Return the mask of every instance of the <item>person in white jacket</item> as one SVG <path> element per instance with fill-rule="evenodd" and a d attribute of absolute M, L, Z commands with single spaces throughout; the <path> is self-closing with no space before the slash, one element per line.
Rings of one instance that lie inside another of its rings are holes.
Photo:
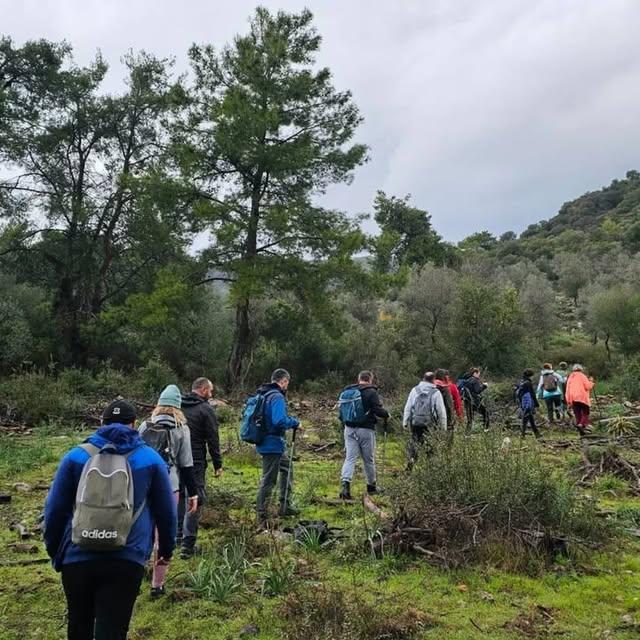
<path fill-rule="evenodd" d="M 446 410 L 442 393 L 435 383 L 435 373 L 427 372 L 417 386 L 412 389 L 405 405 L 403 417 L 403 427 L 411 429 L 411 439 L 409 445 L 409 469 L 416 462 L 420 446 L 424 443 L 426 434 L 438 430 L 446 432 L 447 424 Z"/>

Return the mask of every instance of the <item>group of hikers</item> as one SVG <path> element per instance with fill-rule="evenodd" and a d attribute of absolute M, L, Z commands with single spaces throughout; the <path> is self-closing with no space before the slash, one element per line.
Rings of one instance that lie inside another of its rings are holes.
<path fill-rule="evenodd" d="M 69 451 L 60 463 L 45 503 L 44 540 L 55 569 L 60 571 L 68 608 L 68 637 L 73 640 L 125 639 L 146 564 L 151 561 L 151 598 L 164 596 L 167 573 L 176 546 L 184 560 L 194 556 L 200 519 L 206 499 L 207 452 L 218 478 L 223 472 L 217 417 L 212 405 L 213 385 L 206 377 L 194 380 L 190 393 L 183 395 L 175 384 L 164 388 L 151 415 L 136 428 L 136 406 L 120 398 L 108 405 L 102 414 L 102 426 L 82 444 Z M 279 483 L 279 517 L 299 514 L 292 502 L 293 467 L 291 450 L 287 451 L 286 431 L 293 430 L 292 447 L 301 422 L 288 414 L 286 394 L 292 377 L 285 369 L 277 369 L 246 403 L 239 435 L 246 441 L 254 443 L 263 463 L 256 501 L 257 520 L 261 527 L 268 526 L 271 498 L 274 488 Z M 466 414 L 466 430 L 470 432 L 476 414 L 481 416 L 484 429 L 489 429 L 489 415 L 482 396 L 488 386 L 481 381 L 479 368 L 473 368 L 455 383 L 444 368 L 426 373 L 409 394 L 402 416 L 402 426 L 410 430 L 409 471 L 432 431 L 450 432 Z M 341 471 L 340 499 L 351 500 L 351 485 L 358 458 L 363 460 L 367 494 L 377 493 L 376 448 L 376 424 L 381 420 L 386 437 L 390 414 L 381 402 L 372 371 L 361 371 L 356 381 L 341 392 L 337 406 L 344 433 L 345 459 Z M 571 406 L 581 433 L 588 424 L 592 382 L 577 364 L 569 377 L 545 363 L 537 389 L 532 386 L 533 370 L 526 369 L 516 393 L 522 412 L 522 435 L 529 425 L 536 436 L 540 435 L 534 417 L 539 395 L 545 401 L 551 421 Z"/>
<path fill-rule="evenodd" d="M 524 370 L 522 378 L 515 391 L 516 402 L 522 419 L 521 434 L 525 436 L 527 427 L 531 428 L 536 438 L 542 437 L 535 419 L 535 414 L 540 405 L 539 399 L 543 400 L 546 406 L 549 424 L 573 416 L 576 426 L 581 436 L 585 435 L 590 422 L 591 393 L 595 383 L 592 378 L 585 374 L 582 365 L 574 364 L 570 373 L 566 362 L 560 362 L 556 371 L 551 363 L 545 363 L 540 373 L 537 387 L 534 388 L 533 379 L 535 372 L 529 368 Z"/>

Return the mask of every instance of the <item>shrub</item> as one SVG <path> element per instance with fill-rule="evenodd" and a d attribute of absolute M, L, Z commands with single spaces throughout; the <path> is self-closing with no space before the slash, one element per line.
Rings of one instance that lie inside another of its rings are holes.
<path fill-rule="evenodd" d="M 561 346 L 550 349 L 546 352 L 545 359 L 557 366 L 559 361 L 564 361 L 568 362 L 570 366 L 575 363 L 579 363 L 583 365 L 589 374 L 597 378 L 607 378 L 612 372 L 612 363 L 609 361 L 605 347 L 600 344 L 595 345 L 590 342 L 583 341 L 573 343 L 569 346 Z"/>
<path fill-rule="evenodd" d="M 155 402 L 163 389 L 169 384 L 179 384 L 177 375 L 173 371 L 166 363 L 158 360 L 149 360 L 145 365 L 134 372 L 131 388 L 131 392 L 151 402 Z"/>
<path fill-rule="evenodd" d="M 628 360 L 624 365 L 619 374 L 613 378 L 613 387 L 619 393 L 630 400 L 636 401 L 640 399 L 640 355 Z"/>
<path fill-rule="evenodd" d="M 403 527 L 417 528 L 428 532 L 426 543 L 447 564 L 460 564 L 481 559 L 494 552 L 490 549 L 498 540 L 511 551 L 510 567 L 526 569 L 534 558 L 552 559 L 556 552 L 568 550 L 563 542 L 569 539 L 600 541 L 605 537 L 605 525 L 596 517 L 593 504 L 580 498 L 574 487 L 567 479 L 546 466 L 537 450 L 511 446 L 506 449 L 500 434 L 490 433 L 477 438 L 459 437 L 451 443 L 446 436 L 431 438 L 432 453 L 428 457 L 425 450 L 410 475 L 403 476 L 390 487 L 396 510 L 395 525 L 401 530 L 397 536 L 390 535 L 386 544 L 398 551 L 415 551 L 414 538 L 401 534 Z"/>
<path fill-rule="evenodd" d="M 261 574 L 262 585 L 261 590 L 263 595 L 271 597 L 277 596 L 289 591 L 294 578 L 295 564 L 292 560 L 283 560 L 276 555 L 272 555 L 267 559 Z"/>
<path fill-rule="evenodd" d="M 373 640 L 409 640 L 423 634 L 425 629 L 435 627 L 437 623 L 432 617 L 411 607 L 398 608 L 375 606 L 367 602 L 360 593 L 346 592 L 336 587 L 319 586 L 314 588 L 312 597 L 306 592 L 293 592 L 287 597 L 280 610 L 281 617 L 287 621 L 281 632 L 284 640 L 358 640 L 362 639 Z"/>
<path fill-rule="evenodd" d="M 81 414 L 86 405 L 86 398 L 76 391 L 75 385 L 77 381 L 74 374 L 67 377 L 55 377 L 47 375 L 40 371 L 31 371 L 26 373 L 16 374 L 4 379 L 0 383 L 0 406 L 9 418 L 21 421 L 28 425 L 36 425 L 51 418 L 55 418 L 76 423 L 81 420 Z"/>

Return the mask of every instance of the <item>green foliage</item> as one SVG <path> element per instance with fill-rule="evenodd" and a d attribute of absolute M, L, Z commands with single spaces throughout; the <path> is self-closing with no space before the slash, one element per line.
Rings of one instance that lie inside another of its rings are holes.
<path fill-rule="evenodd" d="M 494 283 L 487 283 L 472 276 L 458 279 L 458 293 L 454 313 L 457 320 L 452 329 L 452 346 L 458 357 L 467 366 L 473 364 L 485 367 L 494 372 L 501 373 L 513 372 L 523 360 L 524 340 L 525 336 L 522 321 L 522 311 L 519 303 L 517 291 L 511 287 L 501 288 Z"/>
<path fill-rule="evenodd" d="M 622 394 L 626 398 L 633 401 L 640 400 L 640 355 L 626 361 L 612 381 L 613 385 L 617 392 Z"/>
<path fill-rule="evenodd" d="M 506 545 L 512 545 L 512 567 L 526 567 L 532 558 L 536 558 L 539 551 L 536 545 L 526 546 L 517 531 L 536 530 L 550 536 L 571 537 L 599 541 L 605 537 L 605 525 L 597 518 L 593 505 L 580 498 L 574 486 L 561 473 L 551 472 L 537 451 L 505 444 L 501 434 L 490 433 L 477 438 L 456 437 L 452 442 L 445 436 L 432 438 L 432 455 L 422 455 L 412 473 L 399 479 L 390 489 L 396 509 L 405 513 L 409 523 L 415 517 L 417 525 L 429 528 L 453 528 L 441 542 L 454 562 L 477 559 L 499 539 Z M 462 516 L 458 522 L 454 513 L 465 513 L 465 508 L 483 512 L 481 518 L 472 527 Z M 475 546 L 469 544 L 468 534 L 473 534 Z M 458 534 L 452 531 L 459 526 Z"/>
<path fill-rule="evenodd" d="M 409 205 L 410 196 L 399 198 L 387 195 L 382 191 L 378 191 L 374 203 L 374 218 L 381 230 L 374 247 L 375 267 L 380 273 L 388 273 L 405 267 L 420 266 L 430 262 L 443 264 L 447 256 L 447 249 L 439 236 L 432 227 L 430 213 Z"/>
<path fill-rule="evenodd" d="M 262 584 L 261 589 L 262 594 L 269 597 L 275 597 L 283 594 L 289 592 L 293 583 L 295 571 L 295 564 L 292 560 L 284 559 L 275 555 L 270 555 L 262 565 L 263 567 L 261 573 Z"/>
<path fill-rule="evenodd" d="M 328 68 L 316 70 L 313 65 L 321 41 L 307 9 L 295 15 L 258 8 L 251 21 L 249 34 L 235 37 L 234 43 L 218 53 L 210 46 L 193 46 L 189 52 L 195 83 L 189 90 L 190 106 L 188 116 L 174 134 L 175 160 L 196 200 L 195 208 L 203 225 L 211 231 L 215 241 L 203 256 L 209 266 L 222 271 L 231 286 L 231 296 L 236 305 L 234 341 L 231 353 L 228 384 L 244 380 L 246 365 L 254 345 L 250 314 L 254 298 L 277 291 L 292 291 L 305 302 L 321 299 L 328 283 L 342 280 L 355 270 L 349 257 L 364 246 L 364 237 L 357 224 L 341 212 L 322 209 L 312 203 L 312 196 L 334 182 L 349 182 L 354 168 L 366 160 L 366 146 L 350 143 L 361 118 L 349 92 L 335 91 Z"/>

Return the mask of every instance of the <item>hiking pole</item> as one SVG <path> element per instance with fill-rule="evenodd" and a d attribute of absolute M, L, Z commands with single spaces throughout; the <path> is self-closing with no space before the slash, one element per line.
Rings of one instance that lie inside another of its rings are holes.
<path fill-rule="evenodd" d="M 383 435 L 382 456 L 380 476 L 380 481 L 378 485 L 379 490 L 384 490 L 384 474 L 386 463 L 386 450 L 388 427 L 388 421 L 383 422 Z"/>
<path fill-rule="evenodd" d="M 295 443 L 297 428 L 293 429 L 292 440 L 289 455 L 289 465 L 287 473 L 287 481 L 285 491 L 283 506 L 285 510 L 288 508 L 289 492 L 293 466 L 293 459 L 295 447 Z"/>

